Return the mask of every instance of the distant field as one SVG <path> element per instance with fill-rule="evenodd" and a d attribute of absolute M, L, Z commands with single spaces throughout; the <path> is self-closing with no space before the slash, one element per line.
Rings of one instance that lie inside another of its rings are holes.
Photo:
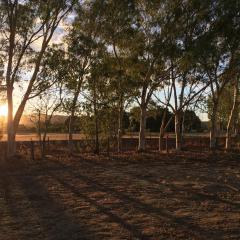
<path fill-rule="evenodd" d="M 16 140 L 21 142 L 28 141 L 32 141 L 30 140 L 37 141 L 38 139 L 38 137 L 36 133 L 27 133 L 23 134 L 17 134 L 16 139 Z M 57 140 L 61 141 L 64 140 L 68 140 L 68 134 L 66 133 L 50 133 L 48 134 L 49 140 Z M 207 133 L 189 133 L 184 135 L 186 137 L 208 137 L 209 134 Z M 127 134 L 122 137 L 124 138 L 138 138 L 138 133 L 127 133 Z M 73 139 L 76 140 L 80 140 L 84 138 L 84 134 L 73 134 Z M 159 138 L 158 133 L 147 133 L 146 136 L 148 138 Z M 173 133 L 172 133 L 165 134 L 170 138 L 174 138 L 175 136 L 175 134 Z M 1 140 L 1 141 L 5 141 L 7 140 L 7 136 L 5 133 L 3 137 Z"/>
<path fill-rule="evenodd" d="M 16 140 L 21 142 L 24 141 L 32 141 L 30 140 L 37 141 L 38 139 L 38 138 L 37 134 L 33 133 L 28 133 L 30 134 L 17 134 L 16 139 Z M 68 134 L 64 133 L 50 133 L 49 135 L 48 133 L 49 140 L 68 140 Z M 82 139 L 83 138 L 83 134 L 74 134 L 73 139 L 78 140 Z M 5 133 L 3 137 L 1 140 L 1 141 L 5 141 L 7 140 L 7 136 Z"/>
<path fill-rule="evenodd" d="M 21 142 L 28 141 L 32 141 L 30 140 L 37 141 L 38 139 L 38 137 L 36 133 L 25 133 L 21 134 L 17 134 L 16 139 L 16 140 Z M 49 140 L 60 140 L 58 141 L 68 140 L 68 134 L 66 133 L 50 133 L 48 134 Z M 208 137 L 209 135 L 209 133 L 188 133 L 183 135 L 185 136 L 183 137 Z M 138 138 L 138 133 L 133 132 L 135 133 L 128 133 L 123 136 L 123 138 Z M 84 134 L 73 134 L 73 139 L 75 140 L 79 140 L 84 139 Z M 159 138 L 159 134 L 157 133 L 147 133 L 146 136 L 148 138 Z M 172 133 L 168 133 L 164 136 L 168 136 L 170 138 L 174 138 L 176 134 Z M 7 136 L 5 133 L 3 137 L 1 140 L 1 141 L 5 141 L 7 140 Z M 224 137 L 224 134 L 222 134 L 218 136 L 220 137 Z"/>

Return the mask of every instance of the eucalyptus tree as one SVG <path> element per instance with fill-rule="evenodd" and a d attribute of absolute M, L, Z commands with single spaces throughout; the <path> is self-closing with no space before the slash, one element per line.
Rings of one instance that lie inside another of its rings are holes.
<path fill-rule="evenodd" d="M 35 82 L 33 86 L 31 95 L 29 98 L 30 109 L 33 111 L 32 119 L 36 126 L 37 131 L 41 148 L 41 155 L 43 159 L 45 157 L 46 149 L 46 143 L 47 137 L 53 116 L 58 110 L 59 112 L 63 102 L 63 87 L 66 81 L 66 77 L 68 72 L 67 66 L 68 62 L 65 56 L 65 52 L 62 44 L 53 44 L 53 46 L 47 48 L 45 55 L 41 63 L 41 67 L 39 73 Z"/>
<path fill-rule="evenodd" d="M 206 73 L 208 80 L 210 84 L 211 98 L 211 108 L 210 119 L 211 123 L 210 136 L 210 148 L 213 149 L 216 147 L 217 127 L 217 114 L 219 107 L 220 100 L 224 90 L 229 82 L 229 75 L 232 63 L 232 57 L 230 53 L 223 49 L 222 44 L 218 42 L 218 43 L 212 40 L 211 43 L 211 49 L 207 53 L 208 56 L 204 55 L 201 61 L 201 65 Z"/>
<path fill-rule="evenodd" d="M 65 85 L 69 92 L 72 96 L 70 102 L 69 111 L 70 109 L 69 127 L 69 141 L 72 142 L 72 125 L 74 125 L 75 115 L 77 109 L 78 103 L 79 98 L 81 91 L 86 83 L 87 77 L 90 73 L 92 67 L 97 58 L 98 52 L 99 43 L 98 37 L 100 29 L 100 23 L 97 17 L 98 12 L 94 8 L 91 2 L 85 2 L 80 5 L 76 8 L 74 21 L 70 30 L 66 37 L 65 42 L 67 45 L 67 50 L 66 57 L 68 60 L 68 78 Z"/>
<path fill-rule="evenodd" d="M 233 90 L 234 88 L 233 95 L 233 102 L 230 113 L 228 119 L 226 135 L 225 149 L 228 150 L 231 148 L 231 137 L 234 127 L 234 125 L 236 125 L 238 115 L 239 111 L 239 102 L 240 104 L 239 95 L 239 73 L 235 78 L 233 82 Z"/>
<path fill-rule="evenodd" d="M 196 46 L 201 39 L 208 33 L 208 19 L 210 8 L 208 2 L 188 1 L 179 0 L 173 3 L 169 1 L 164 3 L 164 15 L 163 19 L 167 19 L 165 29 L 165 34 L 168 40 L 164 48 L 163 55 L 169 67 L 169 74 L 165 84 L 169 90 L 164 102 L 157 97 L 159 101 L 167 107 L 170 107 L 174 114 L 175 122 L 176 150 L 181 150 L 181 126 L 183 114 L 187 107 L 195 101 L 199 96 L 210 84 L 199 70 L 197 63 L 198 49 L 197 51 Z"/>
<path fill-rule="evenodd" d="M 176 148 L 180 149 L 180 116 L 183 109 L 197 94 L 190 97 L 196 88 L 197 79 L 191 78 L 194 66 L 194 43 L 204 34 L 207 23 L 204 18 L 206 15 L 205 10 L 207 4 L 200 4 L 195 1 L 186 1 L 180 0 L 178 1 L 156 1 L 152 2 L 141 1 L 137 1 L 138 20 L 135 27 L 136 37 L 131 49 L 131 54 L 133 58 L 132 71 L 135 75 L 137 85 L 139 89 L 139 104 L 141 108 L 141 113 L 139 140 L 139 150 L 144 150 L 145 146 L 144 140 L 145 136 L 145 132 L 146 110 L 149 102 L 154 92 L 155 91 L 164 87 L 167 81 L 171 80 L 172 96 L 174 99 L 174 108 L 176 131 Z M 184 91 L 188 89 L 190 93 L 189 98 L 185 104 L 183 103 L 185 96 Z M 177 103 L 180 96 L 180 104 Z M 179 86 L 181 89 L 179 95 Z M 207 87 L 205 87 L 201 91 Z"/>
<path fill-rule="evenodd" d="M 148 106 L 153 94 L 158 88 L 163 86 L 164 81 L 169 77 L 169 67 L 163 54 L 165 46 L 165 44 L 169 41 L 166 26 L 167 19 L 164 18 L 164 5 L 165 1 L 157 1 L 151 2 L 141 1 L 137 1 L 135 7 L 137 14 L 136 21 L 133 26 L 135 33 L 133 41 L 129 42 L 129 48 L 130 62 L 128 72 L 134 80 L 137 91 L 136 98 L 141 110 L 138 151 L 145 151 L 145 138 L 146 116 Z"/>
<path fill-rule="evenodd" d="M 170 79 L 168 79 L 168 80 L 164 82 L 164 87 L 158 92 L 154 93 L 154 97 L 157 101 L 159 103 L 162 105 L 163 105 L 163 116 L 161 120 L 161 124 L 159 130 L 159 144 L 158 149 L 161 153 L 163 151 L 164 147 L 163 145 L 164 141 L 164 135 L 169 125 L 172 120 L 172 117 L 170 117 L 167 121 L 167 115 L 169 111 L 169 107 L 170 101 L 172 97 L 172 85 Z M 159 96 L 159 94 L 158 93 L 162 94 L 164 97 Z"/>
<path fill-rule="evenodd" d="M 93 119 L 94 125 L 94 138 L 95 144 L 94 151 L 97 155 L 100 150 L 100 139 L 101 133 L 107 131 L 107 135 L 109 139 L 114 131 L 114 121 L 111 121 L 115 118 L 116 114 L 115 108 L 117 110 L 116 103 L 116 98 L 114 94 L 114 90 L 111 83 L 111 76 L 109 67 L 107 59 L 108 59 L 108 54 L 103 44 L 101 49 L 99 48 L 98 56 L 96 56 L 96 59 L 91 66 L 90 72 L 87 78 L 85 86 L 85 90 L 83 94 L 84 98 L 85 98 L 84 109 L 89 115 Z"/>
<path fill-rule="evenodd" d="M 99 16 L 101 23 L 101 27 L 100 36 L 105 43 L 111 55 L 111 62 L 109 62 L 111 66 L 113 73 L 111 81 L 114 88 L 118 107 L 118 151 L 120 152 L 122 148 L 123 120 L 123 115 L 125 108 L 129 101 L 129 98 L 131 98 L 132 90 L 131 79 L 126 73 L 128 65 L 128 57 L 127 50 L 129 43 L 133 37 L 134 32 L 133 25 L 135 21 L 136 13 L 135 8 L 135 4 L 133 0 L 126 0 L 120 1 L 114 0 L 112 1 L 96 1 L 94 2 L 104 10 L 99 12 Z"/>
<path fill-rule="evenodd" d="M 52 123 L 52 119 L 54 115 L 60 108 L 62 104 L 62 84 L 55 84 L 49 88 L 36 97 L 33 101 L 30 101 L 31 107 L 31 114 L 30 119 L 34 124 L 36 128 L 38 137 L 39 139 L 40 146 L 41 158 L 44 159 L 46 154 L 46 148 L 47 134 L 49 133 L 49 129 Z"/>
<path fill-rule="evenodd" d="M 75 1 L 73 0 L 61 0 L 57 1 L 51 0 L 41 1 L 33 0 L 29 1 L 11 0 L 2 0 L 0 5 L 1 9 L 1 54 L 4 56 L 6 69 L 5 78 L 7 89 L 8 115 L 8 156 L 15 155 L 15 138 L 19 123 L 26 104 L 31 97 L 32 90 L 38 75 L 40 68 L 41 62 L 44 57 L 45 52 L 51 41 L 54 33 L 59 25 L 71 10 Z M 14 91 L 16 84 L 22 84 L 18 82 L 24 79 L 24 74 L 28 73 L 27 80 L 27 85 L 19 105 L 17 106 L 13 99 Z M 14 116 L 13 112 L 13 108 L 16 108 L 16 112 Z"/>
<path fill-rule="evenodd" d="M 236 71 L 236 69 L 239 65 L 238 57 L 239 47 L 239 15 L 240 7 L 238 1 L 218 1 L 213 4 L 212 5 L 209 24 L 209 32 L 201 40 L 198 49 L 200 52 L 199 62 L 210 83 L 210 87 L 212 103 L 212 111 L 210 115 L 211 126 L 210 133 L 210 148 L 212 149 L 216 148 L 217 127 L 217 114 L 221 97 L 224 90 Z"/>
<path fill-rule="evenodd" d="M 219 5 L 217 9 L 217 14 L 218 20 L 216 26 L 218 32 L 221 28 L 224 23 L 224 27 L 223 31 L 220 31 L 220 36 L 227 42 L 228 46 L 228 51 L 230 55 L 229 69 L 227 70 L 227 74 L 225 74 L 224 78 L 227 78 L 230 83 L 233 87 L 234 91 L 233 96 L 233 100 L 230 114 L 229 114 L 227 127 L 225 148 L 228 150 L 231 146 L 231 137 L 233 128 L 237 121 L 237 116 L 239 112 L 238 106 L 239 104 L 239 91 L 240 69 L 240 64 L 239 60 L 240 54 L 240 1 L 231 1 L 227 2 L 222 0 L 223 1 L 219 1 Z"/>

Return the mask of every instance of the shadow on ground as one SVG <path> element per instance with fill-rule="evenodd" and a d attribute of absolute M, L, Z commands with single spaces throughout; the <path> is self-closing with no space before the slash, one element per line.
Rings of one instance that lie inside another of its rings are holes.
<path fill-rule="evenodd" d="M 174 157 L 160 156 L 155 154 L 114 156 L 110 158 L 87 155 L 65 156 L 61 154 L 49 157 L 46 161 L 31 163 L 18 163 L 1 169 L 0 178 L 0 212 L 0 239 L 8 240 L 35 239 L 162 239 L 240 239 L 240 171 L 238 160 L 209 162 L 210 160 L 187 159 L 183 156 Z"/>

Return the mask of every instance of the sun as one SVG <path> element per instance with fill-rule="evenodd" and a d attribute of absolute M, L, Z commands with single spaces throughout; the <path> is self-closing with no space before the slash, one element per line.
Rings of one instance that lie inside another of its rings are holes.
<path fill-rule="evenodd" d="M 0 116 L 5 117 L 7 116 L 8 110 L 7 105 L 1 105 L 0 108 Z"/>

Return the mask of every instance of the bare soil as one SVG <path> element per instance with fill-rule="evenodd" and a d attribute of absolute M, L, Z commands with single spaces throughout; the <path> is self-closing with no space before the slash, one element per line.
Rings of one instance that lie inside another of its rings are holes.
<path fill-rule="evenodd" d="M 227 239 L 240 239 L 240 155 L 219 153 L 212 154 L 206 153 L 183 152 L 178 154 L 161 155 L 157 153 L 138 154 L 133 152 L 128 152 L 121 155 L 101 156 L 77 154 L 70 156 L 64 152 L 54 151 L 46 160 L 27 161 L 22 156 L 0 167 L 0 239 L 5 240 L 42 239 L 46 240 L 99 239 Z"/>

